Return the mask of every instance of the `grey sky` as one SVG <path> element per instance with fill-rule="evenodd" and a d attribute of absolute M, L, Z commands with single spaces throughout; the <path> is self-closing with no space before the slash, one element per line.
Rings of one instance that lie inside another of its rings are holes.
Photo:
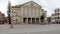
<path fill-rule="evenodd" d="M 41 7 L 47 11 L 47 16 L 51 16 L 51 14 L 55 11 L 53 10 L 60 7 L 60 0 L 33 0 L 34 1 L 40 5 L 43 6 Z M 7 10 L 6 12 L 7 8 L 8 0 L 0 0 L 0 12 L 1 10 L 3 14 L 4 13 L 7 17 Z M 12 5 L 17 5 L 27 2 L 32 0 L 30 0 L 11 0 Z"/>

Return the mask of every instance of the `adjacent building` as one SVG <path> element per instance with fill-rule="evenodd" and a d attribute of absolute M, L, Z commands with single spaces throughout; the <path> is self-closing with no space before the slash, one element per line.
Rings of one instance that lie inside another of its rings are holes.
<path fill-rule="evenodd" d="M 13 6 L 11 8 L 11 21 L 12 23 L 23 24 L 39 24 L 40 23 L 41 25 L 41 21 L 40 18 L 43 14 L 44 16 L 44 23 L 47 23 L 47 11 L 44 10 L 44 8 L 43 10 L 41 6 L 33 1 L 29 1 L 29 2 L 19 5 Z"/>
<path fill-rule="evenodd" d="M 49 25 L 51 22 L 51 17 L 47 17 L 47 21 Z"/>
<path fill-rule="evenodd" d="M 54 10 L 56 11 L 52 14 L 52 18 L 51 19 L 53 20 L 50 20 L 54 23 L 59 23 L 60 21 L 60 8 Z"/>
<path fill-rule="evenodd" d="M 5 17 L 5 21 L 7 25 L 9 22 L 9 18 L 7 17 Z"/>
<path fill-rule="evenodd" d="M 0 12 L 0 24 L 4 24 L 5 20 L 5 15 L 4 14 Z"/>

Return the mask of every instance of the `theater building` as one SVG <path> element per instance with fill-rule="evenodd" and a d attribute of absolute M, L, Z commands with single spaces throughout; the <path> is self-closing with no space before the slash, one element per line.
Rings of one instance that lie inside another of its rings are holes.
<path fill-rule="evenodd" d="M 43 10 L 41 6 L 33 1 L 30 1 L 23 4 L 14 6 L 11 7 L 11 22 L 19 24 L 37 24 L 41 23 L 40 17 L 41 17 L 43 13 L 44 15 L 44 23 L 47 23 L 47 13 L 44 9 Z"/>

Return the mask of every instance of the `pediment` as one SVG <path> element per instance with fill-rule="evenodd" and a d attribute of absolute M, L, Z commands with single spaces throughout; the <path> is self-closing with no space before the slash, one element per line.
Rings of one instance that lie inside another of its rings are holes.
<path fill-rule="evenodd" d="M 34 1 L 30 1 L 23 4 L 14 6 L 11 7 L 20 7 L 25 5 L 28 6 L 35 6 L 36 8 L 36 6 L 41 8 L 41 6 L 35 2 Z"/>
<path fill-rule="evenodd" d="M 22 7 L 23 5 L 32 6 L 36 6 L 41 7 L 41 6 L 33 1 L 29 1 L 31 2 L 27 2 L 23 4 L 22 3 Z"/>

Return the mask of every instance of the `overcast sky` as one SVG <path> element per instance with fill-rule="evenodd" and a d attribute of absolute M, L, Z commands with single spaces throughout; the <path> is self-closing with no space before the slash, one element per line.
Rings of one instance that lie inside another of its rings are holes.
<path fill-rule="evenodd" d="M 52 13 L 54 13 L 54 9 L 55 9 L 60 7 L 60 0 L 32 0 L 35 2 L 42 6 L 42 8 L 46 10 L 47 12 L 47 16 L 51 16 Z M 6 15 L 7 17 L 7 8 L 8 0 L 0 0 L 0 11 Z M 12 5 L 17 5 L 22 4 L 26 2 L 31 1 L 31 0 L 11 0 Z"/>

